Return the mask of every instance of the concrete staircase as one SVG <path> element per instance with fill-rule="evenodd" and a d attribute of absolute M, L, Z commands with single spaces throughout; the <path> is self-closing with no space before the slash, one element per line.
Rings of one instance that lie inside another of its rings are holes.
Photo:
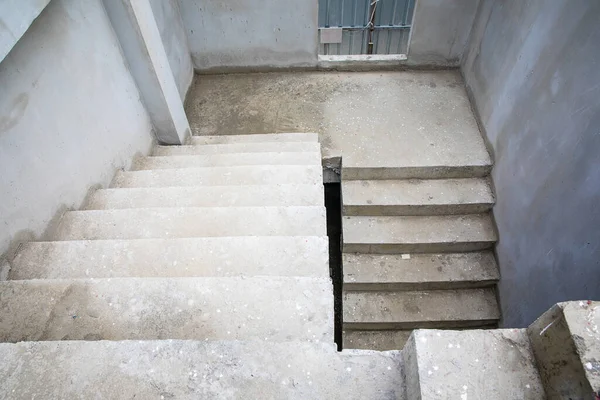
<path fill-rule="evenodd" d="M 329 272 L 320 147 L 316 133 L 241 136 L 195 137 L 188 146 L 156 147 L 152 156 L 135 160 L 130 171 L 118 171 L 110 188 L 95 191 L 81 210 L 65 212 L 49 241 L 23 244 L 12 261 L 8 280 L 0 284 L 0 365 L 0 398 L 295 398 L 299 399 L 348 398 L 403 398 L 401 353 L 364 351 L 336 352 L 333 340 L 333 293 Z"/>
<path fill-rule="evenodd" d="M 487 161 L 472 165 L 371 168 L 342 168 L 343 232 L 343 348 L 388 350 L 402 349 L 412 330 L 419 328 L 456 329 L 488 328 L 496 326 L 500 315 L 495 293 L 495 285 L 499 278 L 499 272 L 491 248 L 497 239 L 490 213 L 494 200 L 487 177 L 491 167 L 488 156 Z"/>

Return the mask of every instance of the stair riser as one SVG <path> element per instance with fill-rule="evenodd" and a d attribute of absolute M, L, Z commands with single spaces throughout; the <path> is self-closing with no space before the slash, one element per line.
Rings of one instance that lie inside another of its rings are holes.
<path fill-rule="evenodd" d="M 454 242 L 452 243 L 426 243 L 404 244 L 375 244 L 353 243 L 344 243 L 343 248 L 343 253 L 359 253 L 382 254 L 396 254 L 419 253 L 450 253 L 463 252 L 480 251 L 492 248 L 495 242 Z"/>
<path fill-rule="evenodd" d="M 343 329 L 348 331 L 355 330 L 401 330 L 424 329 L 462 329 L 466 328 L 473 329 L 492 329 L 497 328 L 498 320 L 492 319 L 490 320 L 460 321 L 427 321 L 405 322 L 366 323 L 343 323 Z"/>
<path fill-rule="evenodd" d="M 348 216 L 417 216 L 448 215 L 479 214 L 487 212 L 492 209 L 493 203 L 480 203 L 476 204 L 455 204 L 433 205 L 343 205 L 343 215 Z"/>
<path fill-rule="evenodd" d="M 190 144 L 195 145 L 215 144 L 246 143 L 260 143 L 283 142 L 318 142 L 319 137 L 317 133 L 278 133 L 276 134 L 258 134 L 236 135 L 199 136 L 192 136 L 189 140 Z"/>
<path fill-rule="evenodd" d="M 492 167 L 491 165 L 474 165 L 476 166 L 426 167 L 378 168 L 342 168 L 342 180 L 380 180 L 403 179 L 434 179 L 483 178 L 490 174 Z"/>
<path fill-rule="evenodd" d="M 487 288 L 494 287 L 498 280 L 488 280 L 486 281 L 458 281 L 454 282 L 450 281 L 432 282 L 418 282 L 374 283 L 343 283 L 343 289 L 345 292 L 352 291 L 390 291 L 388 292 L 401 291 L 430 290 L 441 290 Z"/>

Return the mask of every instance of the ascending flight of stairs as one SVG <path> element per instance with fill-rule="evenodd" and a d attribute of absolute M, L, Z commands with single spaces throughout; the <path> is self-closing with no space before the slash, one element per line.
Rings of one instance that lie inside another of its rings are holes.
<path fill-rule="evenodd" d="M 200 398 L 324 399 L 329 398 L 401 398 L 403 394 L 400 353 L 363 351 L 336 353 L 333 341 L 333 294 L 328 265 L 328 248 L 320 150 L 317 134 L 193 137 L 191 145 L 174 147 L 156 146 L 152 156 L 135 160 L 130 171 L 117 173 L 109 189 L 95 191 L 82 210 L 65 212 L 50 241 L 22 244 L 11 264 L 8 281 L 0 282 L 0 342 L 0 398 L 137 398 L 141 399 Z"/>
<path fill-rule="evenodd" d="M 500 314 L 494 289 L 500 275 L 491 249 L 497 238 L 490 214 L 494 199 L 487 178 L 491 165 L 446 168 L 400 168 L 385 170 L 372 170 L 342 169 L 343 233 L 343 325 L 344 348 L 379 349 L 402 349 L 412 330 L 417 328 L 464 329 L 496 327 Z"/>

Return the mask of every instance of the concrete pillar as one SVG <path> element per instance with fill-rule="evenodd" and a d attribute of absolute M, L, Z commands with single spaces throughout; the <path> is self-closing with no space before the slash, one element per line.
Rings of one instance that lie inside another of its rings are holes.
<path fill-rule="evenodd" d="M 143 101 L 153 121 L 158 141 L 165 144 L 182 144 L 190 133 L 189 125 L 173 74 L 170 68 L 168 60 L 150 4 L 148 0 L 103 0 L 108 15 L 119 40 L 125 57 L 142 96 Z"/>

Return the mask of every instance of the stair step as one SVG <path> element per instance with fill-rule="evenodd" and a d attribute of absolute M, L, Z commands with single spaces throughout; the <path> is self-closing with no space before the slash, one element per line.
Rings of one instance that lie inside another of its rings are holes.
<path fill-rule="evenodd" d="M 386 253 L 390 254 L 407 253 L 428 253 L 478 251 L 490 248 L 496 240 L 496 235 L 491 218 L 487 213 L 478 215 L 440 216 L 385 216 L 375 217 L 357 216 L 343 217 L 343 251 L 349 253 L 355 252 L 368 253 Z"/>
<path fill-rule="evenodd" d="M 343 298 L 343 324 L 345 330 L 382 330 L 397 329 L 402 330 L 420 328 L 446 328 L 494 326 L 500 316 L 495 294 L 493 287 L 484 289 L 474 289 L 395 292 L 353 291 L 345 292 Z"/>
<path fill-rule="evenodd" d="M 319 152 L 306 153 L 298 152 L 290 152 L 286 153 L 242 153 L 195 155 L 159 156 L 140 157 L 133 161 L 131 168 L 132 171 L 141 170 L 171 169 L 191 168 L 240 166 L 261 165 L 321 165 L 321 156 Z"/>
<path fill-rule="evenodd" d="M 80 280 L 37 280 L 0 282 L 0 341 L 8 342 L 44 340 L 80 340 L 187 339 L 197 340 L 210 339 L 251 339 L 281 341 L 298 340 L 333 341 L 333 299 L 330 278 L 280 277 L 231 277 L 189 278 L 127 278 Z"/>
<path fill-rule="evenodd" d="M 191 168 L 160 170 L 132 171 L 118 171 L 110 185 L 114 188 L 153 187 L 200 186 L 245 185 L 280 184 L 323 184 L 322 166 L 263 166 L 210 167 L 202 168 Z"/>
<path fill-rule="evenodd" d="M 474 179 L 415 180 L 366 180 L 346 181 L 342 182 L 343 215 L 374 216 L 419 215 L 476 214 L 489 211 L 495 202 L 487 179 Z"/>
<path fill-rule="evenodd" d="M 369 167 L 363 166 L 351 167 L 351 162 L 343 164 L 341 176 L 343 181 L 354 180 L 391 180 L 414 179 L 451 179 L 474 178 L 483 178 L 489 175 L 492 169 L 492 164 L 489 158 L 478 163 L 462 165 L 436 165 L 410 166 L 379 166 Z"/>
<path fill-rule="evenodd" d="M 499 279 L 499 273 L 493 252 L 484 252 L 462 253 L 388 255 L 343 253 L 344 290 L 372 290 L 383 291 L 453 289 L 487 287 L 494 286 Z"/>
<path fill-rule="evenodd" d="M 527 336 L 522 329 L 500 329 L 494 330 L 445 331 L 435 330 L 415 330 L 402 351 L 406 383 L 406 399 L 521 399 L 534 400 L 546 398 Z"/>
<path fill-rule="evenodd" d="M 238 135 L 225 135 L 203 136 L 192 136 L 190 140 L 192 145 L 221 144 L 246 143 L 284 142 L 318 142 L 319 138 L 317 133 L 275 133 L 271 134 L 260 134 Z"/>
<path fill-rule="evenodd" d="M 374 331 L 343 331 L 343 349 L 367 349 L 380 351 L 397 350 L 401 350 L 406 343 L 412 331 L 410 330 L 378 330 Z"/>
<path fill-rule="evenodd" d="M 167 239 L 109 240 L 46 242 L 31 242 L 23 244 L 11 264 L 9 280 L 133 277 L 263 276 L 304 276 L 329 277 L 328 242 L 327 236 L 293 237 L 254 237 L 223 237 Z"/>
<path fill-rule="evenodd" d="M 95 191 L 82 209 L 91 210 L 162 207 L 208 207 L 212 206 L 229 207 L 273 206 L 277 207 L 294 206 L 319 206 L 324 204 L 324 190 L 322 184 L 283 184 L 279 185 L 250 185 L 228 186 L 186 187 L 103 189 Z"/>
<path fill-rule="evenodd" d="M 277 343 L 251 341 L 168 341 L 91 341 L 0 344 L 0 391 L 15 399 L 29 399 L 38 392 L 40 398 L 53 399 L 65 398 L 140 399 L 291 399 L 295 400 L 316 399 L 403 399 L 402 364 L 400 352 L 385 352 L 359 351 L 337 352 L 331 344 L 299 342 Z"/>
<path fill-rule="evenodd" d="M 152 155 L 157 156 L 195 155 L 219 154 L 238 153 L 259 153 L 282 152 L 320 152 L 320 144 L 317 142 L 265 142 L 261 143 L 241 143 L 219 144 L 192 145 L 174 146 L 155 146 Z"/>
<path fill-rule="evenodd" d="M 154 238 L 210 237 L 221 236 L 326 236 L 325 215 L 325 207 L 307 206 L 305 207 L 198 207 L 176 208 L 141 208 L 137 209 L 72 211 L 64 213 L 53 235 L 53 240 L 137 239 Z"/>

